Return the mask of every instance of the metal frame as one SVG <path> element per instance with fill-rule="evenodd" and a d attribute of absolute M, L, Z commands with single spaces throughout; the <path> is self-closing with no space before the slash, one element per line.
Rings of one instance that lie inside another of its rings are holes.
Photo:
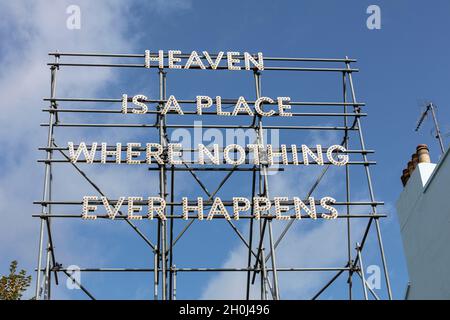
<path fill-rule="evenodd" d="M 256 165 L 197 167 L 192 163 L 187 162 L 182 165 L 165 165 L 149 166 L 149 170 L 159 171 L 159 196 L 167 200 L 168 221 L 157 220 L 157 239 L 154 244 L 140 229 L 121 212 L 117 218 L 125 221 L 149 247 L 149 255 L 153 254 L 153 267 L 149 268 L 81 268 L 80 272 L 150 272 L 154 274 L 154 299 L 170 300 L 176 299 L 177 276 L 186 272 L 246 272 L 246 298 L 250 300 L 250 289 L 259 275 L 260 299 L 279 299 L 283 297 L 278 278 L 278 272 L 337 272 L 311 299 L 318 299 L 342 274 L 347 273 L 348 299 L 355 299 L 353 278 L 355 274 L 360 277 L 364 300 L 369 298 L 369 292 L 374 299 L 380 299 L 380 295 L 374 292 L 367 283 L 363 270 L 363 251 L 371 229 L 375 229 L 385 283 L 385 297 L 392 299 L 391 287 L 382 239 L 379 219 L 387 216 L 377 212 L 377 206 L 384 204 L 375 200 L 370 169 L 376 162 L 368 160 L 368 155 L 375 151 L 366 149 L 360 118 L 368 115 L 360 110 L 365 104 L 357 101 L 352 75 L 359 70 L 350 68 L 355 59 L 288 58 L 264 57 L 266 65 L 263 71 L 254 70 L 241 72 L 253 73 L 256 98 L 262 95 L 261 82 L 263 72 L 328 72 L 342 74 L 343 100 L 335 102 L 301 101 L 290 102 L 294 106 L 333 107 L 343 112 L 293 112 L 293 117 L 341 117 L 343 126 L 264 126 L 262 117 L 255 115 L 250 125 L 204 125 L 203 128 L 251 128 L 255 130 L 258 143 L 264 144 L 264 130 L 331 130 L 343 133 L 342 144 L 350 153 L 361 156 L 361 161 L 350 161 L 345 167 L 345 188 L 346 200 L 335 204 L 344 208 L 339 217 L 345 219 L 347 228 L 346 240 L 347 262 L 344 266 L 307 268 L 297 267 L 282 268 L 277 266 L 276 249 L 294 223 L 290 221 L 278 237 L 273 237 L 272 218 L 269 212 L 258 222 L 253 219 L 253 212 L 240 218 L 249 225 L 248 235 L 244 236 L 235 225 L 236 221 L 225 221 L 248 249 L 247 266 L 239 268 L 193 267 L 176 267 L 175 262 L 174 247 L 195 221 L 193 214 L 188 221 L 180 221 L 181 215 L 175 212 L 182 203 L 174 200 L 176 171 L 188 171 L 208 197 L 206 207 L 235 171 L 252 172 L 251 195 L 271 197 L 267 172 L 271 170 L 286 170 L 282 168 L 273 169 L 264 164 Z M 169 144 L 168 128 L 195 128 L 194 124 L 167 124 L 172 114 L 162 115 L 160 111 L 166 99 L 167 73 L 173 69 L 155 67 L 159 76 L 159 98 L 145 101 L 157 105 L 157 110 L 148 112 L 156 115 L 156 122 L 151 124 L 91 123 L 61 123 L 58 114 L 67 113 L 93 114 L 98 113 L 121 113 L 114 109 L 61 108 L 59 104 L 66 102 L 120 103 L 122 99 L 100 98 L 64 98 L 56 96 L 56 77 L 58 69 L 71 67 L 144 68 L 143 59 L 145 54 L 50 53 L 55 60 L 49 63 L 51 74 L 50 96 L 43 100 L 50 102 L 50 107 L 42 109 L 49 114 L 49 122 L 40 125 L 48 128 L 47 145 L 38 149 L 45 152 L 47 158 L 38 160 L 45 165 L 43 199 L 34 203 L 41 206 L 41 212 L 32 216 L 40 218 L 39 246 L 36 283 L 36 299 L 51 299 L 52 283 L 58 285 L 58 274 L 63 273 L 71 279 L 70 271 L 57 262 L 53 241 L 51 220 L 59 218 L 81 218 L 79 213 L 52 214 L 52 207 L 81 204 L 82 201 L 52 200 L 52 167 L 58 163 L 69 164 L 101 195 L 106 196 L 97 184 L 82 170 L 81 165 L 70 162 L 65 147 L 59 147 L 55 140 L 55 128 L 74 127 L 139 128 L 158 129 L 159 143 L 163 145 Z M 370 199 L 366 201 L 352 201 L 350 191 L 350 168 L 355 165 L 364 167 Z M 197 175 L 196 171 L 223 171 L 228 172 L 213 192 L 208 190 Z M 61 63 L 61 58 L 72 57 L 79 59 L 99 58 L 118 59 L 140 59 L 140 63 Z M 368 221 L 362 238 L 355 242 L 351 235 L 351 221 L 356 218 Z M 319 185 L 331 165 L 326 162 L 323 169 L 305 197 L 309 197 Z M 351 132 L 356 132 L 359 142 L 358 149 L 350 149 L 350 136 Z M 352 214 L 351 206 L 370 207 L 365 214 Z M 341 67 L 304 67 L 297 64 L 339 64 Z M 174 223 L 186 223 L 180 234 L 174 234 Z M 89 299 L 96 299 L 84 286 L 80 286 Z M 196 100 L 178 100 L 183 104 L 193 104 Z M 223 104 L 231 104 L 237 100 L 224 99 Z M 211 116 L 213 112 L 204 111 L 204 116 Z M 195 149 L 187 149 L 183 152 L 195 152 Z M 189 54 L 182 54 L 182 58 L 188 58 Z M 231 205 L 231 201 L 224 201 L 225 205 Z M 227 68 L 219 67 L 216 73 Z M 356 242 L 356 251 L 352 249 Z"/>

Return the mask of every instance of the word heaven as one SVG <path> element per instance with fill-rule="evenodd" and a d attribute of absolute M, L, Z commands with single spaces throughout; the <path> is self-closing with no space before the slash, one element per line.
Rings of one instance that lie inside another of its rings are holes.
<path fill-rule="evenodd" d="M 166 65 L 169 69 L 210 69 L 214 70 L 219 69 L 240 70 L 244 67 L 247 70 L 255 69 L 260 70 L 264 70 L 263 54 L 259 52 L 256 57 L 245 51 L 242 56 L 239 52 L 225 52 L 221 51 L 216 55 L 210 55 L 207 51 L 203 51 L 202 54 L 198 54 L 197 51 L 192 51 L 190 55 L 188 56 L 186 62 L 182 63 L 183 58 L 187 58 L 178 50 L 170 50 L 166 53 L 162 50 L 160 50 L 156 53 L 151 53 L 150 50 L 145 50 L 145 67 L 149 68 L 153 66 L 160 68 L 165 68 L 166 57 L 168 61 L 168 66 Z M 226 62 L 225 66 L 220 66 L 222 60 Z M 244 62 L 244 66 L 242 66 L 242 61 Z"/>

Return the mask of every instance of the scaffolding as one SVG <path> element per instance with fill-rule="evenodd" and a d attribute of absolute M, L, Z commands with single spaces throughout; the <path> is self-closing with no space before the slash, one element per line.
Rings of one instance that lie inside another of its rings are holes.
<path fill-rule="evenodd" d="M 241 72 L 252 75 L 256 99 L 262 96 L 261 82 L 263 74 L 275 72 L 330 73 L 340 76 L 342 101 L 290 101 L 291 105 L 299 110 L 303 107 L 313 107 L 320 112 L 293 112 L 293 119 L 322 118 L 340 119 L 342 125 L 264 125 L 264 117 L 254 115 L 250 124 L 218 124 L 202 125 L 203 128 L 225 129 L 229 128 L 254 130 L 259 144 L 265 145 L 264 134 L 266 130 L 293 131 L 335 131 L 349 154 L 359 156 L 359 161 L 349 161 L 345 166 L 345 200 L 336 202 L 336 206 L 344 208 L 338 218 L 346 221 L 345 245 L 346 249 L 345 265 L 334 267 L 325 266 L 307 267 L 298 266 L 280 267 L 277 263 L 276 249 L 296 222 L 289 220 L 276 238 L 273 231 L 273 215 L 268 214 L 255 221 L 253 214 L 242 216 L 240 221 L 222 220 L 223 224 L 228 225 L 248 251 L 247 265 L 239 268 L 214 267 L 210 266 L 194 267 L 178 266 L 174 247 L 191 228 L 196 218 L 190 215 L 188 221 L 181 220 L 182 216 L 178 214 L 181 202 L 177 200 L 176 176 L 178 172 L 188 172 L 207 196 L 205 206 L 211 205 L 212 200 L 235 172 L 242 172 L 252 174 L 247 183 L 252 196 L 271 197 L 268 171 L 274 170 L 283 171 L 289 168 L 272 168 L 264 163 L 257 165 L 246 163 L 241 165 L 197 166 L 187 161 L 180 165 L 148 165 L 148 170 L 159 174 L 159 196 L 167 201 L 167 220 L 151 221 L 155 228 L 152 239 L 121 211 L 117 217 L 118 223 L 127 223 L 130 228 L 148 247 L 148 257 L 152 264 L 148 268 L 94 267 L 80 268 L 79 272 L 148 272 L 154 275 L 153 287 L 154 299 L 171 300 L 176 299 L 177 279 L 182 273 L 239 272 L 247 273 L 246 282 L 242 284 L 246 299 L 251 299 L 251 286 L 258 286 L 258 299 L 283 299 L 278 277 L 281 272 L 334 272 L 329 280 L 324 273 L 324 283 L 310 299 L 317 299 L 338 279 L 346 276 L 348 289 L 345 298 L 354 299 L 354 276 L 359 278 L 364 299 L 379 299 L 383 297 L 367 283 L 363 265 L 363 252 L 371 230 L 375 229 L 378 252 L 383 271 L 385 298 L 392 299 L 391 287 L 379 219 L 387 216 L 376 209 L 384 203 L 375 199 L 370 167 L 376 163 L 367 157 L 375 151 L 367 149 L 360 119 L 368 114 L 361 112 L 365 104 L 357 100 L 352 74 L 359 71 L 350 65 L 357 60 L 346 57 L 339 59 L 264 57 L 265 66 L 263 71 L 256 69 Z M 32 216 L 40 219 L 40 226 L 35 299 L 51 299 L 51 287 L 59 283 L 58 276 L 62 274 L 71 278 L 70 270 L 58 261 L 53 235 L 58 230 L 51 223 L 56 219 L 81 219 L 81 213 L 55 212 L 54 208 L 63 208 L 69 205 L 80 205 L 81 201 L 55 199 L 52 195 L 53 166 L 60 164 L 72 167 L 100 196 L 109 197 L 84 170 L 82 162 L 72 163 L 67 153 L 68 148 L 56 141 L 56 129 L 73 128 L 138 128 L 146 130 L 155 130 L 161 145 L 165 146 L 170 143 L 168 131 L 175 128 L 195 129 L 198 125 L 190 123 L 168 123 L 171 118 L 180 117 L 175 113 L 162 114 L 161 110 L 167 99 L 167 77 L 171 73 L 192 71 L 170 69 L 166 66 L 151 65 L 147 72 L 158 72 L 158 98 L 142 101 L 154 104 L 156 109 L 147 112 L 155 117 L 155 123 L 115 123 L 65 122 L 60 119 L 63 114 L 93 115 L 104 114 L 121 114 L 120 108 L 111 109 L 99 108 L 66 108 L 65 103 L 69 102 L 78 105 L 87 103 L 121 105 L 122 98 L 104 98 L 58 97 L 56 93 L 57 74 L 63 69 L 78 68 L 145 68 L 144 54 L 114 54 L 49 52 L 54 61 L 47 64 L 50 68 L 50 96 L 43 99 L 50 105 L 42 110 L 50 115 L 48 122 L 40 125 L 48 128 L 47 145 L 39 148 L 47 157 L 37 160 L 45 166 L 43 193 L 42 200 L 34 202 L 41 207 L 40 213 Z M 350 169 L 354 166 L 363 167 L 369 199 L 365 201 L 352 200 L 350 185 Z M 197 173 L 202 171 L 215 172 L 227 172 L 214 191 L 210 192 Z M 365 227 L 361 239 L 352 239 L 351 228 L 353 219 L 365 219 Z M 305 196 L 306 200 L 324 180 L 331 163 L 326 163 Z M 96 298 L 85 283 L 76 283 L 91 300 Z M 180 104 L 193 105 L 196 100 L 179 100 Z M 224 99 L 223 104 L 235 104 L 237 99 Z M 354 207 L 366 208 L 367 212 L 352 212 Z M 216 70 L 202 72 L 223 72 L 227 68 L 219 66 Z M 248 233 L 241 232 L 238 223 L 248 228 Z M 173 228 L 177 223 L 182 230 L 176 235 Z M 214 116 L 213 112 L 204 111 L 202 117 Z M 335 108 L 335 112 L 324 111 L 320 113 L 321 108 Z M 180 58 L 187 59 L 190 54 L 181 54 Z M 186 149 L 182 152 L 197 152 L 193 149 Z M 225 205 L 230 206 L 232 201 L 224 200 Z M 187 110 L 186 114 L 196 114 Z M 107 198 L 112 203 L 117 200 Z M 84 59 L 80 63 L 75 59 Z M 98 217 L 107 219 L 107 215 Z M 258 276 L 259 283 L 254 282 Z M 356 149 L 350 148 L 357 144 Z"/>

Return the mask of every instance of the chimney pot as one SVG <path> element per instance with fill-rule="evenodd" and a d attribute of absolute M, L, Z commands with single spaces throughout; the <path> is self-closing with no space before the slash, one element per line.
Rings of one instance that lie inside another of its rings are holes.
<path fill-rule="evenodd" d="M 408 169 L 404 169 L 402 174 L 401 179 L 403 186 L 405 186 L 407 182 L 408 181 L 410 176 L 409 171 Z"/>
<path fill-rule="evenodd" d="M 419 161 L 419 158 L 417 153 L 414 153 L 413 155 L 412 153 L 411 160 L 413 164 L 413 168 L 415 169 Z"/>
<path fill-rule="evenodd" d="M 429 163 L 431 162 L 429 152 L 428 146 L 425 144 L 421 144 L 416 147 L 418 158 L 419 163 Z"/>
<path fill-rule="evenodd" d="M 406 185 L 407 181 L 406 177 L 403 175 L 401 176 L 401 180 L 403 187 Z"/>
<path fill-rule="evenodd" d="M 412 161 L 413 160 L 409 161 L 407 165 L 407 169 L 409 172 L 409 176 L 411 176 L 414 170 L 414 166 Z"/>

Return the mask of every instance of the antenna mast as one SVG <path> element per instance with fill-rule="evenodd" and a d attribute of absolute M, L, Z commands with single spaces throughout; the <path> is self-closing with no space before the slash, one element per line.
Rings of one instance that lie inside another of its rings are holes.
<path fill-rule="evenodd" d="M 417 124 L 415 131 L 417 132 L 420 128 L 429 111 L 431 111 L 436 131 L 436 135 L 435 138 L 438 139 L 442 154 L 444 154 L 445 150 L 442 138 L 437 119 L 435 111 L 435 107 L 431 101 L 426 107 L 426 108 L 422 114 Z"/>

